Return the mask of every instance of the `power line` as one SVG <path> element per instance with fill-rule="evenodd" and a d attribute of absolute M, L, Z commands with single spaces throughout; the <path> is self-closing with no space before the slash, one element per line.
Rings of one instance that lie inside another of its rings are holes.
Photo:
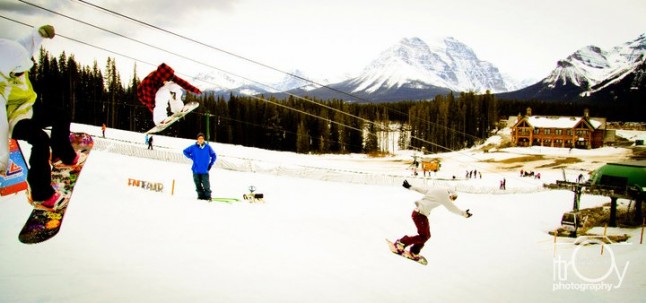
<path fill-rule="evenodd" d="M 263 83 L 236 74 L 191 58 L 162 48 L 127 36 L 116 32 L 81 20 L 47 8 L 24 0 L 19 0 L 20 2 L 68 19 L 117 36 L 146 46 L 184 59 L 217 70 L 266 87 L 272 88 L 272 87 Z M 358 128 L 346 125 L 335 121 L 302 111 L 259 97 L 248 95 L 249 97 L 271 103 L 281 107 L 287 108 L 309 116 L 324 120 L 330 123 L 334 123 L 358 131 L 363 132 L 363 130 Z M 300 100 L 303 100 L 328 109 L 351 117 L 370 124 L 376 125 L 376 123 L 372 121 L 363 118 L 326 105 L 300 96 L 288 93 L 291 96 Z M 412 138 L 430 145 L 449 151 L 453 151 L 452 149 L 424 139 L 413 136 L 410 137 Z M 453 132 L 459 133 L 459 131 L 442 126 L 443 127 Z"/>
<path fill-rule="evenodd" d="M 82 0 L 77 1 L 94 8 L 117 16 L 145 26 L 168 34 L 191 42 L 211 49 L 231 56 L 272 70 L 283 74 L 321 87 L 350 97 L 365 102 L 372 103 L 368 100 L 357 96 L 331 87 L 292 73 L 280 69 L 272 66 L 223 49 L 186 36 L 149 23 L 126 15 L 104 7 Z M 426 122 L 475 139 L 483 139 L 483 138 L 453 129 L 447 127 L 424 119 L 422 121 Z M 407 116 L 408 114 L 394 109 L 386 108 L 388 110 Z M 365 122 L 372 123 L 371 121 L 353 115 L 353 117 L 362 120 Z M 320 104 L 319 105 L 332 110 L 336 110 Z M 286 94 L 298 97 L 287 92 Z"/>
<path fill-rule="evenodd" d="M 325 118 L 300 110 L 275 102 L 262 98 L 254 96 L 248 96 L 248 97 L 273 104 L 277 106 L 289 109 L 300 113 L 306 115 L 321 119 L 326 121 L 330 123 L 334 123 L 353 130 L 362 131 L 361 129 L 357 128 L 338 122 Z M 169 53 L 174 55 L 181 56 L 172 52 L 164 50 L 160 48 L 125 36 L 108 30 L 71 17 L 61 14 L 40 6 L 34 5 L 34 6 L 55 14 L 68 18 L 75 21 L 80 22 L 89 26 L 106 31 L 127 39 L 141 43 L 159 50 L 165 51 Z M 8 20 L 15 21 L 24 25 L 31 26 L 27 24 L 2 16 Z M 91 45 L 72 38 L 68 39 L 81 43 L 85 45 Z M 27 4 L 32 5 L 34 4 L 25 2 L 26 1 L 18 0 Z M 126 56 L 136 61 L 140 61 L 132 57 Z M 200 62 L 190 59 L 188 59 L 201 64 Z M 109 51 L 113 54 L 115 52 Z M 60 35 L 62 37 L 66 37 L 61 35 Z M 103 49 L 107 51 L 107 49 Z"/>
<path fill-rule="evenodd" d="M 370 101 L 351 94 L 331 87 L 292 73 L 280 69 L 258 61 L 237 54 L 209 44 L 204 43 L 195 39 L 173 32 L 163 28 L 128 16 L 120 13 L 94 4 L 83 0 L 79 0 L 77 1 L 103 11 L 129 20 L 134 22 L 163 32 L 174 36 L 203 46 L 234 57 L 269 69 L 318 86 L 362 101 L 369 102 Z"/>
<path fill-rule="evenodd" d="M 259 97 L 253 96 L 246 96 L 254 99 L 273 104 L 277 106 L 281 107 L 323 120 L 329 123 L 334 123 L 347 128 L 361 132 L 364 130 L 357 128 L 319 116 L 303 111 Z M 111 53 L 128 58 L 137 62 L 141 62 L 153 66 L 157 66 L 154 64 L 145 62 L 133 57 L 123 54 L 101 47 L 90 44 L 58 33 L 57 36 L 88 46 L 92 47 Z M 425 143 L 429 144 L 451 151 L 451 149 L 429 141 L 412 136 L 410 137 Z M 33 26 L 29 24 L 10 18 L 0 15 L 1 18 L 33 28 Z M 204 116 L 212 116 L 212 114 L 204 113 L 193 113 Z M 135 105 L 124 103 L 114 103 L 120 105 L 124 105 L 134 107 Z M 43 9 L 58 15 L 62 15 L 44 8 Z M 136 41 L 134 39 L 123 36 L 124 38 Z M 241 122 L 239 120 L 228 118 L 230 120 Z M 86 24 L 88 23 L 77 20 L 82 23 Z M 162 50 L 162 49 L 152 46 L 151 47 Z M 75 19 L 70 17 L 65 16 L 66 18 Z M 367 122 L 374 124 L 374 122 L 369 121 Z M 313 103 L 321 105 L 319 103 L 313 102 Z M 472 157 L 471 156 L 464 154 L 468 157 Z M 259 126 L 263 128 L 267 126 Z M 91 26 L 97 28 L 96 26 L 90 25 Z M 363 119 L 362 120 L 366 121 L 368 120 Z M 247 121 L 242 123 L 248 123 Z M 18 1 L 25 2 L 20 0 Z M 370 134 L 373 135 L 377 134 Z"/>
<path fill-rule="evenodd" d="M 156 46 L 124 35 L 104 28 L 61 13 L 24 0 L 18 0 L 24 3 L 46 11 L 83 24 L 91 27 L 97 29 L 113 34 L 117 36 L 149 47 L 184 59 L 234 76 L 260 85 L 272 89 L 276 90 L 274 87 L 260 82 L 214 66 L 188 57 Z M 350 114 L 342 111 L 297 95 L 288 93 L 290 96 L 325 107 L 331 110 L 339 112 L 349 116 L 363 121 L 367 123 L 373 123 L 373 122 L 355 115 Z"/>

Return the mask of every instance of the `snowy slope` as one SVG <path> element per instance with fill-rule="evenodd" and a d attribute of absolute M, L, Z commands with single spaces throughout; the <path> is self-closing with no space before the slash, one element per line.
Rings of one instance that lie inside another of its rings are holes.
<path fill-rule="evenodd" d="M 37 245 L 23 245 L 16 238 L 31 209 L 22 194 L 0 197 L 0 302 L 440 302 L 605 302 L 609 301 L 640 302 L 646 280 L 643 247 L 636 244 L 637 230 L 626 231 L 634 236 L 630 245 L 608 245 L 620 270 L 630 261 L 620 286 L 610 291 L 553 290 L 558 258 L 571 258 L 576 249 L 568 239 L 559 239 L 555 256 L 553 240 L 546 232 L 558 226 L 561 214 L 571 207 L 572 193 L 565 191 L 537 191 L 525 193 L 461 193 L 456 205 L 475 214 L 468 220 L 438 208 L 430 215 L 432 238 L 422 252 L 429 260 L 429 266 L 424 267 L 391 254 L 385 246 L 384 238 L 392 239 L 415 232 L 409 216 L 419 195 L 402 188 L 399 184 L 404 177 L 421 185 L 425 181 L 410 177 L 403 159 L 410 159 L 410 153 L 388 160 L 358 156 L 312 156 L 273 152 L 212 143 L 220 158 L 210 177 L 215 196 L 240 196 L 252 184 L 267 197 L 264 204 L 233 203 L 207 203 L 195 200 L 189 163 L 170 157 L 167 161 L 151 160 L 152 154 L 163 155 L 176 153 L 193 141 L 156 136 L 156 151 L 147 151 L 143 143 L 143 135 L 108 129 L 108 139 L 96 138 L 97 143 L 78 182 L 60 234 L 51 240 Z M 516 178 L 517 170 L 501 170 L 477 159 L 508 158 L 524 153 L 567 154 L 565 150 L 544 148 L 540 150 L 510 150 L 486 155 L 472 150 L 443 156 L 442 176 L 457 175 L 461 180 L 465 169 L 477 167 L 483 171 L 483 178 L 471 181 L 474 188 L 496 187 L 500 178 L 507 177 L 508 187 L 533 188 L 539 181 Z M 389 174 L 399 175 L 395 183 L 387 185 L 324 181 L 329 172 L 343 173 L 341 168 L 382 176 Z M 608 254 L 600 257 L 598 245 L 579 248 L 586 257 L 585 275 L 603 275 L 608 269 Z M 163 183 L 169 188 L 173 179 L 176 183 L 175 194 L 150 192 L 127 186 L 128 177 Z M 571 155 L 592 159 L 577 165 L 598 166 L 597 159 L 624 157 L 624 152 L 618 148 Z M 298 176 L 277 168 L 286 167 L 316 167 L 326 174 Z M 239 171 L 237 163 L 243 159 L 267 168 L 262 172 Z M 603 198 L 583 196 L 584 207 L 608 202 Z M 545 183 L 560 177 L 561 170 L 543 170 Z M 72 129 L 100 134 L 98 127 L 74 125 Z M 619 282 L 613 274 L 603 281 L 617 286 Z M 570 268 L 568 282 L 581 283 Z M 233 163 L 236 170 L 225 169 L 226 163 Z M 140 157 L 126 156 L 122 153 L 136 154 Z M 463 179 L 461 188 L 469 187 Z M 576 176 L 578 170 L 567 173 Z"/>

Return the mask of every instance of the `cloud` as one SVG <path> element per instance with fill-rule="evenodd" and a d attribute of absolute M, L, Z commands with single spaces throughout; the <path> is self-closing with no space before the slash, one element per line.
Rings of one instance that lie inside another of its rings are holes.
<path fill-rule="evenodd" d="M 42 11 L 35 8 L 31 6 L 24 4 L 20 2 L 12 2 L 0 1 L 0 12 L 7 12 L 16 13 L 22 15 L 27 15 L 42 14 Z"/>
<path fill-rule="evenodd" d="M 91 3 L 102 8 L 116 12 L 138 20 L 159 25 L 173 25 L 185 23 L 198 15 L 202 12 L 206 11 L 227 12 L 234 10 L 236 4 L 240 0 L 196 0 L 188 1 L 166 0 L 141 0 L 137 1 L 125 0 L 111 0 L 104 3 L 95 3 L 98 1 L 87 0 L 86 2 Z"/>

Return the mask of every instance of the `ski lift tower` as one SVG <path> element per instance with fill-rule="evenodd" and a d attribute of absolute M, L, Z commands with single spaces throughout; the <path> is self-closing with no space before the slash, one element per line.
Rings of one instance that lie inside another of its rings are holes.
<path fill-rule="evenodd" d="M 635 210 L 634 221 L 639 223 L 643 221 L 642 212 L 642 203 L 646 197 L 646 161 L 630 161 L 632 162 L 613 163 L 609 163 L 599 168 L 593 172 L 591 178 L 586 183 L 563 181 L 558 181 L 554 184 L 546 184 L 545 187 L 552 189 L 564 189 L 573 191 L 574 198 L 572 211 L 564 214 L 561 222 L 565 230 L 570 231 L 572 236 L 576 238 L 576 232 L 581 225 L 580 210 L 580 198 L 583 193 L 588 194 L 605 196 L 611 198 L 610 216 L 608 226 L 613 227 L 617 227 L 617 200 L 621 198 L 635 201 Z"/>

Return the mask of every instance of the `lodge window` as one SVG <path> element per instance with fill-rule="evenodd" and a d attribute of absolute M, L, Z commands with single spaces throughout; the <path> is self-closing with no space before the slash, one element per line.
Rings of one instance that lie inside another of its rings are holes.
<path fill-rule="evenodd" d="M 540 130 L 538 129 L 534 129 L 534 134 L 539 134 Z"/>
<path fill-rule="evenodd" d="M 549 135 L 551 133 L 551 129 L 544 129 L 544 133 L 545 135 Z"/>
<path fill-rule="evenodd" d="M 568 129 L 566 133 L 567 133 L 567 135 L 571 136 L 573 133 L 574 132 L 570 129 Z"/>
<path fill-rule="evenodd" d="M 562 135 L 562 130 L 560 129 L 556 129 L 555 132 L 556 135 Z"/>

